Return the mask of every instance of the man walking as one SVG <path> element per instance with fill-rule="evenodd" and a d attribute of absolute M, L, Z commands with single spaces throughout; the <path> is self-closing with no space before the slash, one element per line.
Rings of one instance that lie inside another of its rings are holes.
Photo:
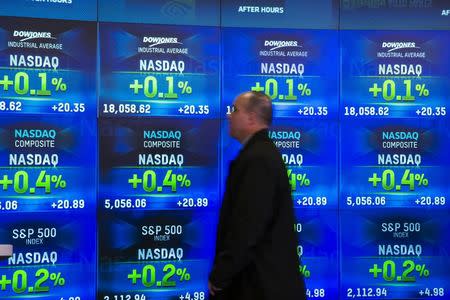
<path fill-rule="evenodd" d="M 212 270 L 209 279 L 209 289 L 213 299 L 246 300 L 306 300 L 304 283 L 298 270 L 299 259 L 296 252 L 297 244 L 296 235 L 293 228 L 295 222 L 290 187 L 285 166 L 280 153 L 268 136 L 268 129 L 272 121 L 272 103 L 268 96 L 260 92 L 246 92 L 236 97 L 229 119 L 229 134 L 242 144 L 242 149 L 230 166 L 217 229 L 216 253 Z"/>

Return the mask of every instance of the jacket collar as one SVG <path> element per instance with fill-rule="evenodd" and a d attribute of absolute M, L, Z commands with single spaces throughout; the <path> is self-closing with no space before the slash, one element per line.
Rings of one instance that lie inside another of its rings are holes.
<path fill-rule="evenodd" d="M 269 129 L 265 128 L 253 134 L 241 150 L 241 152 L 245 151 L 247 149 L 251 146 L 256 142 L 258 141 L 265 140 L 269 139 L 268 134 L 268 130 Z"/>
<path fill-rule="evenodd" d="M 269 139 L 268 134 L 268 129 L 262 129 L 251 136 L 247 142 L 241 149 L 235 158 L 231 161 L 230 160 L 229 169 L 229 173 L 231 173 L 231 171 L 236 163 L 244 152 L 255 143 L 258 141 L 265 140 Z"/>

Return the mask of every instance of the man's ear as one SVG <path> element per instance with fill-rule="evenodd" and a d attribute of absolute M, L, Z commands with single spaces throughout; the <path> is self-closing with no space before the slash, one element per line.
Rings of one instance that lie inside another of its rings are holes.
<path fill-rule="evenodd" d="M 248 114 L 249 123 L 252 125 L 255 125 L 253 124 L 257 123 L 258 119 L 257 119 L 258 117 L 256 113 L 251 111 Z"/>

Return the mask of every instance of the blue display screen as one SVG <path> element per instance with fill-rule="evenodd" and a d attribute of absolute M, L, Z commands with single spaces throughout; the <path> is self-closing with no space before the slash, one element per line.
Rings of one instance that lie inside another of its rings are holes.
<path fill-rule="evenodd" d="M 151 119 L 152 120 L 110 119 L 102 120 L 99 127 L 100 133 L 100 148 L 108 154 L 100 158 L 99 198 L 102 203 L 105 198 L 112 199 L 119 197 L 142 197 L 151 196 L 151 204 L 142 209 L 158 210 L 191 208 L 185 199 L 194 198 L 196 207 L 199 198 L 199 206 L 205 209 L 218 206 L 218 150 L 219 130 L 217 122 L 210 120 L 185 120 L 174 123 L 169 118 Z M 199 138 L 205 143 L 198 143 Z"/>
<path fill-rule="evenodd" d="M 449 159 L 447 154 L 448 142 L 448 130 L 444 121 L 430 120 L 394 119 L 382 121 L 378 119 L 364 120 L 363 125 L 359 119 L 346 122 L 341 127 L 341 145 L 345 150 L 341 152 L 341 208 L 348 208 L 387 207 L 420 208 L 436 206 L 436 208 L 448 208 L 448 204 L 443 199 L 448 198 L 449 188 L 446 177 L 441 175 L 448 173 Z"/>
<path fill-rule="evenodd" d="M 177 0 L 154 0 L 150 1 L 142 0 L 117 0 L 113 1 L 105 0 L 98 0 L 99 21 L 116 22 L 150 23 L 157 24 L 201 25 L 218 26 L 220 22 L 219 0 L 185 0 L 181 1 Z"/>
<path fill-rule="evenodd" d="M 274 28 L 297 28 L 320 29 L 337 29 L 339 16 L 338 12 L 339 0 L 322 0 L 310 1 L 288 0 L 228 0 L 221 2 L 221 18 L 222 26 L 231 27 L 251 27 Z"/>
<path fill-rule="evenodd" d="M 267 132 L 284 161 L 292 195 L 295 223 L 285 231 L 294 230 L 297 236 L 298 278 L 305 282 L 307 299 L 445 300 L 450 298 L 449 221 L 450 173 L 448 102 L 450 98 L 450 6 L 447 0 L 400 0 L 396 1 L 336 0 L 299 1 L 295 0 L 97 0 L 5 0 L 0 2 L 0 215 L 0 299 L 115 300 L 209 300 L 208 277 L 214 263 L 216 232 L 229 166 L 243 146 L 230 136 L 228 118 L 234 114 L 233 101 L 244 91 L 262 91 L 273 100 L 273 122 Z"/>
<path fill-rule="evenodd" d="M 274 105 L 274 118 L 320 117 L 324 118 L 337 117 L 338 99 L 338 57 L 335 50 L 338 46 L 338 36 L 336 31 L 326 30 L 295 30 L 227 28 L 223 30 L 222 38 L 223 57 L 222 116 L 229 112 L 231 103 L 236 95 L 242 92 L 251 90 L 264 92 L 271 97 Z"/>
<path fill-rule="evenodd" d="M 421 30 L 425 29 L 429 30 L 433 29 L 444 30 L 450 29 L 450 19 L 449 4 L 447 0 L 399 1 L 376 1 L 354 0 L 341 0 L 340 13 L 340 29 L 361 29 L 384 30 L 400 29 L 403 30 Z"/>
<path fill-rule="evenodd" d="M 97 111 L 96 88 L 96 22 L 88 22 L 1 17 L 0 22 L 0 71 L 2 90 L 0 94 L 0 110 L 2 114 L 43 114 L 88 116 L 94 119 Z"/>
<path fill-rule="evenodd" d="M 281 154 L 286 165 L 288 175 L 292 190 L 292 195 L 294 203 L 294 207 L 305 208 L 338 209 L 337 196 L 337 174 L 336 170 L 337 158 L 337 128 L 336 123 L 330 121 L 316 120 L 310 120 L 306 122 L 299 120 L 295 120 L 277 119 L 269 131 L 269 136 L 277 147 Z M 222 155 L 222 177 L 221 182 L 223 186 L 228 172 L 228 165 L 235 157 L 242 146 L 228 135 L 228 124 L 224 121 L 222 127 L 222 140 L 223 148 L 227 149 Z"/>
<path fill-rule="evenodd" d="M 446 118 L 447 100 L 450 96 L 450 91 L 446 88 L 450 83 L 450 65 L 446 49 L 450 42 L 450 32 L 432 31 L 342 31 L 341 36 L 342 57 L 341 74 L 342 79 L 341 100 L 341 115 L 346 118 L 363 117 L 384 117 L 419 118 L 427 117 Z"/>
<path fill-rule="evenodd" d="M 445 293 L 448 289 L 447 270 L 449 262 L 446 256 L 450 246 L 447 239 L 441 239 L 449 229 L 448 212 L 427 211 L 415 209 L 397 209 L 378 209 L 362 211 L 358 214 L 347 212 L 341 214 L 341 243 L 342 247 L 341 262 L 341 299 L 360 298 L 364 294 L 379 298 L 392 299 L 421 299 L 432 296 L 444 299 Z"/>
<path fill-rule="evenodd" d="M 219 115 L 219 33 L 218 29 L 211 27 L 187 27 L 104 23 L 100 23 L 101 83 L 99 112 L 101 116 L 159 116 L 213 118 Z"/>
<path fill-rule="evenodd" d="M 95 21 L 97 20 L 97 0 L 13 0 L 5 0 L 0 3 L 0 15 L 4 16 L 33 17 L 59 19 L 72 20 Z"/>

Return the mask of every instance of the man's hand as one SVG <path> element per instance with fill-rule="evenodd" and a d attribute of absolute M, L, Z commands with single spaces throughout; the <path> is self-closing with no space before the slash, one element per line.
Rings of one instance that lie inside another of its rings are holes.
<path fill-rule="evenodd" d="M 213 296 L 215 296 L 215 293 L 222 290 L 222 289 L 215 286 L 209 281 L 208 280 L 208 285 L 209 293 Z"/>

